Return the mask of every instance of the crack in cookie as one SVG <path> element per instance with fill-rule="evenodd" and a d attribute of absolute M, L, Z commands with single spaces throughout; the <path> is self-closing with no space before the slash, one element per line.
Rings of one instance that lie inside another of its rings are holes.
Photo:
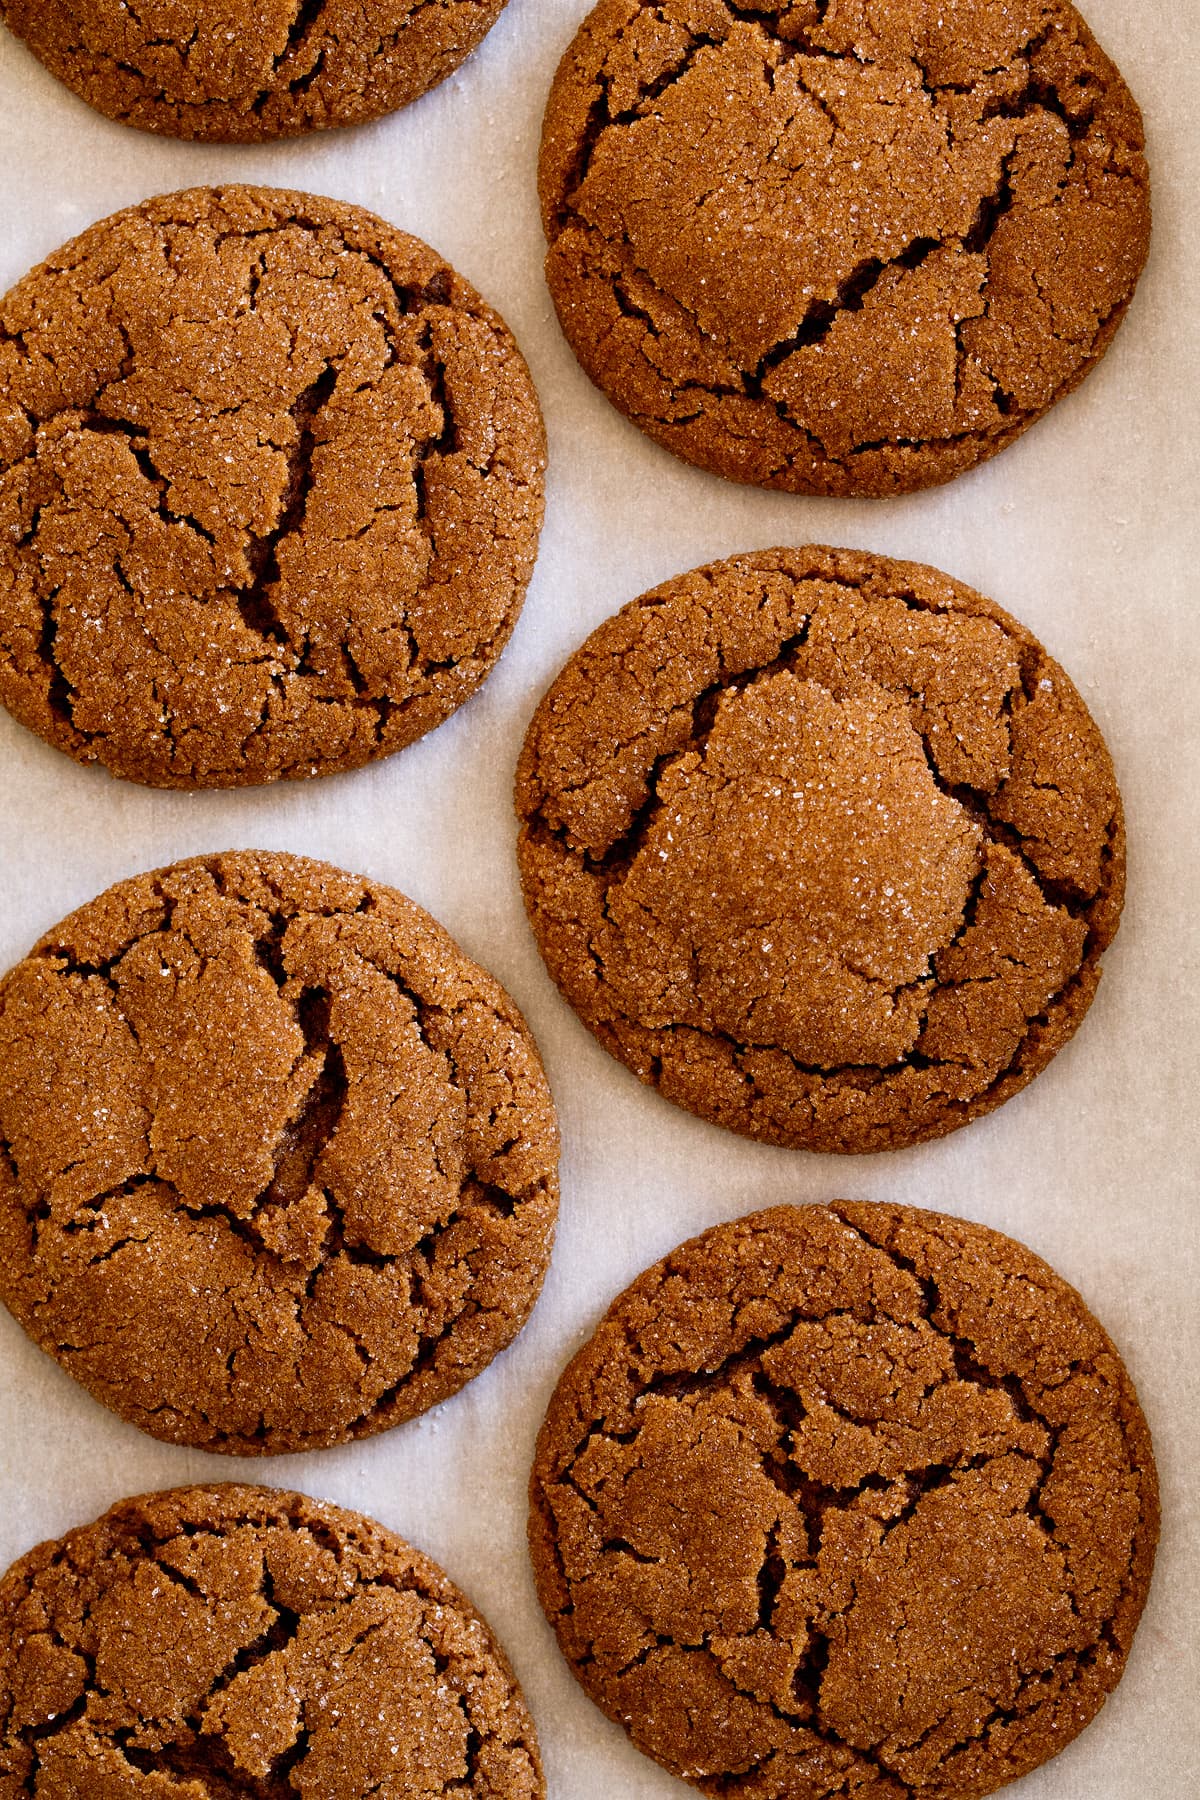
<path fill-rule="evenodd" d="M 550 290 L 565 334 L 589 376 L 636 425 L 682 458 L 732 479 L 801 492 L 884 495 L 944 482 L 1009 443 L 1097 364 L 1124 314 L 1149 249 L 1149 204 L 1140 114 L 1122 79 L 1067 0 L 1026 0 L 1001 8 L 975 0 L 860 0 L 744 8 L 726 0 L 600 0 L 563 58 L 547 106 L 539 172 Z"/>

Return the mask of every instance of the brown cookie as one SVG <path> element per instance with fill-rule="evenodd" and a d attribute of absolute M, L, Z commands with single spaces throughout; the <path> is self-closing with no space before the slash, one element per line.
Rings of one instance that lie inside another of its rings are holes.
<path fill-rule="evenodd" d="M 1072 1289 L 1025 1247 L 986 1228 L 910 1207 L 844 1203 L 762 1211 L 688 1241 L 628 1287 L 560 1379 L 539 1438 L 531 1485 L 530 1543 L 540 1599 L 568 1662 L 593 1701 L 628 1730 L 638 1748 L 709 1794 L 759 1799 L 974 1800 L 1051 1758 L 1090 1721 L 1120 1677 L 1150 1581 L 1159 1519 L 1150 1434 L 1114 1346 Z"/>
<path fill-rule="evenodd" d="M 543 506 L 544 435 L 529 372 L 502 320 L 427 246 L 356 207 L 296 193 L 232 186 L 155 198 L 98 223 L 23 280 L 0 305 L 0 699 L 24 725 L 76 758 L 158 787 L 222 787 L 350 769 L 404 746 L 444 719 L 488 674 L 514 626 L 534 560 Z"/>
<path fill-rule="evenodd" d="M 179 138 L 230 141 L 263 140 L 367 121 L 405 105 L 447 77 L 481 41 L 503 9 L 506 0 L 279 0 L 139 0 L 136 8 L 122 0 L 0 0 L 0 18 L 50 71 L 97 111 L 120 122 Z"/>
<path fill-rule="evenodd" d="M 561 991 L 605 1048 L 678 1105 L 755 1138 L 825 1151 L 876 1151 L 936 1137 L 999 1105 L 1040 1071 L 1074 1031 L 1091 1001 L 1124 897 L 1124 835 L 1120 800 L 1105 743 L 1070 681 L 1029 633 L 989 600 L 931 569 L 871 555 L 816 547 L 739 556 L 664 583 L 603 624 L 565 666 L 532 720 L 518 769 L 519 854 L 526 905 L 541 951 Z"/>
<path fill-rule="evenodd" d="M 557 1123 L 536 1048 L 514 1003 L 429 916 L 395 890 L 306 859 L 246 851 L 197 859 L 120 883 L 55 927 L 0 984 L 0 1296 L 31 1336 L 104 1404 L 160 1439 L 243 1455 L 305 1450 L 370 1435 L 411 1417 L 456 1391 L 513 1339 L 533 1307 L 549 1261 L 557 1204 Z"/>
<path fill-rule="evenodd" d="M 549 99 L 539 168 L 550 288 L 564 331 L 587 373 L 626 416 L 676 455 L 729 478 L 803 493 L 885 495 L 941 483 L 1002 448 L 1079 382 L 1104 352 L 1128 304 L 1148 250 L 1149 198 L 1140 113 L 1119 74 L 1067 0 L 806 0 L 747 8 L 726 0 L 600 0 L 564 56 Z"/>
<path fill-rule="evenodd" d="M 166 1799 L 257 1800 L 365 1800 L 368 1795 L 540 1800 L 545 1793 L 535 1729 L 514 1676 L 488 1625 L 438 1567 L 372 1519 L 298 1494 L 233 1484 L 178 1489 L 122 1501 L 96 1522 L 36 1548 L 11 1567 L 0 1583 L 0 1800 L 37 1793 L 49 1800 Z"/>

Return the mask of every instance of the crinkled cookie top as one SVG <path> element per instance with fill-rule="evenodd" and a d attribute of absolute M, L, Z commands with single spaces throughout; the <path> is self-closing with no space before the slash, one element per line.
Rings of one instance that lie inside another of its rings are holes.
<path fill-rule="evenodd" d="M 564 331 L 588 374 L 637 425 L 684 459 L 733 479 L 803 492 L 874 495 L 908 491 L 946 480 L 1008 444 L 1096 364 L 1124 314 L 1148 251 L 1149 202 L 1140 113 L 1118 72 L 1065 0 L 809 0 L 738 7 L 730 0 L 600 0 L 562 59 L 547 109 L 540 165 L 548 280 Z"/>
<path fill-rule="evenodd" d="M 26 277 L 0 306 L 0 700 L 23 723 L 69 754 L 131 779 L 165 787 L 223 787 L 349 769 L 406 745 L 446 717 L 488 674 L 514 626 L 533 564 L 542 514 L 544 437 L 529 373 L 504 323 L 432 249 L 360 209 L 297 193 L 229 186 L 156 198 L 100 222 Z"/>
<path fill-rule="evenodd" d="M 539 1439 L 531 1487 L 530 1543 L 540 1599 L 569 1663 L 591 1697 L 648 1754 L 710 1795 L 755 1800 L 976 1800 L 1055 1755 L 1092 1718 L 1120 1677 L 1149 1584 L 1158 1528 L 1157 1486 L 1148 1431 L 1130 1381 L 1110 1341 L 1073 1290 L 1024 1247 L 981 1226 L 898 1205 L 838 1203 L 756 1213 L 683 1244 L 621 1294 L 560 1380 Z"/>
<path fill-rule="evenodd" d="M 424 1410 L 461 1387 L 512 1340 L 533 1307 L 548 1264 L 558 1206 L 555 1113 L 535 1046 L 512 1000 L 427 914 L 394 890 L 301 858 L 246 852 L 198 859 L 118 884 L 58 926 L 0 984 L 0 1296 L 34 1339 L 107 1406 L 159 1438 L 242 1455 L 305 1450 L 372 1434 Z"/>
<path fill-rule="evenodd" d="M 602 625 L 562 670 L 531 722 L 518 771 L 519 854 L 526 904 L 540 948 L 562 992 L 607 1049 L 678 1104 L 751 1136 L 824 1151 L 879 1151 L 939 1135 L 998 1105 L 1033 1077 L 1071 1035 L 1090 1003 L 1123 900 L 1124 840 L 1120 799 L 1104 741 L 1070 681 L 1030 634 L 988 599 L 924 566 L 820 547 L 733 557 L 665 583 Z"/>

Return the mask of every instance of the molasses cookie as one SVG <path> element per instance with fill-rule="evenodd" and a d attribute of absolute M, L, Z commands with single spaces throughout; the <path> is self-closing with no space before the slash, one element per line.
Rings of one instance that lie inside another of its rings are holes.
<path fill-rule="evenodd" d="M 622 1293 L 559 1382 L 539 1438 L 531 1485 L 530 1543 L 539 1596 L 568 1662 L 593 1701 L 628 1730 L 638 1748 L 706 1793 L 758 1800 L 975 1800 L 1054 1756 L 1089 1722 L 1120 1678 L 1150 1580 L 1159 1520 L 1151 1441 L 1131 1383 L 1111 1342 L 1072 1289 L 1022 1245 L 985 1228 L 909 1207 L 842 1203 L 762 1211 L 686 1242 Z"/>
<path fill-rule="evenodd" d="M 1119 74 L 1067 0 L 802 0 L 747 8 L 727 0 L 600 0 L 560 64 L 546 114 L 539 173 L 550 289 L 566 336 L 589 376 L 634 423 L 683 459 L 732 479 L 812 494 L 890 495 L 945 481 L 1002 448 L 1079 382 L 1105 351 L 1127 307 L 1149 247 L 1149 197 L 1140 113 Z"/>
<path fill-rule="evenodd" d="M 527 910 L 543 956 L 560 989 L 604 1047 L 677 1104 L 749 1136 L 824 1151 L 877 1151 L 936 1137 L 999 1105 L 1040 1071 L 1077 1028 L 1097 988 L 1101 955 L 1116 931 L 1123 897 L 1124 839 L 1120 800 L 1107 748 L 1074 687 L 1032 636 L 991 601 L 929 568 L 850 551 L 810 548 L 738 556 L 666 582 L 604 623 L 565 666 L 533 717 L 516 776 L 520 863 Z"/>
<path fill-rule="evenodd" d="M 252 141 L 365 122 L 403 106 L 448 76 L 481 41 L 504 8 L 501 0 L 294 0 L 139 0 L 136 8 L 122 0 L 0 0 L 0 17 L 54 76 L 106 117 L 144 129 L 186 139 Z"/>
<path fill-rule="evenodd" d="M 557 1133 L 553 1107 L 535 1046 L 512 1000 L 429 916 L 395 890 L 306 859 L 248 851 L 196 859 L 120 883 L 52 929 L 0 986 L 0 1296 L 34 1340 L 107 1406 L 160 1439 L 243 1455 L 307 1450 L 373 1434 L 420 1412 L 458 1390 L 514 1338 L 534 1305 L 549 1260 L 557 1205 Z"/>
<path fill-rule="evenodd" d="M 528 371 L 504 323 L 432 249 L 358 208 L 297 193 L 232 186 L 155 198 L 98 223 L 25 278 L 0 305 L 0 699 L 22 723 L 74 757 L 157 787 L 224 787 L 349 769 L 404 746 L 441 721 L 486 677 L 513 629 L 534 560 L 543 502 L 544 433 Z"/>
<path fill-rule="evenodd" d="M 100 1796 L 336 1796 L 338 1800 L 405 1795 L 477 1800 L 540 1800 L 545 1792 L 535 1731 L 513 1673 L 486 1623 L 437 1566 L 369 1517 L 298 1495 L 248 1485 L 181 1488 L 122 1501 L 94 1523 L 37 1547 L 10 1568 L 0 1585 L 0 1796 L 95 1800 Z"/>

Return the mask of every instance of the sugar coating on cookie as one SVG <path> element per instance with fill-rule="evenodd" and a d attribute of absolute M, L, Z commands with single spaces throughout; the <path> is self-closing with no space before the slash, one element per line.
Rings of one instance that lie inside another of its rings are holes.
<path fill-rule="evenodd" d="M 1052 1757 L 1090 1721 L 1121 1675 L 1150 1580 L 1158 1527 L 1157 1486 L 1149 1434 L 1131 1383 L 1111 1342 L 1072 1289 L 1025 1247 L 984 1227 L 904 1206 L 840 1203 L 762 1211 L 685 1243 L 626 1289 L 560 1379 L 539 1438 L 531 1484 L 530 1543 L 539 1596 L 568 1662 L 593 1701 L 628 1730 L 638 1748 L 707 1793 L 759 1800 L 828 1800 L 851 1793 L 873 1800 L 975 1800 Z"/>
<path fill-rule="evenodd" d="M 1067 676 L 1025 629 L 981 595 L 925 566 L 818 547 L 757 553 L 712 564 L 653 589 L 601 626 L 561 671 L 531 722 L 518 769 L 519 856 L 526 906 L 542 955 L 564 995 L 608 1050 L 676 1103 L 751 1137 L 826 1151 L 878 1151 L 938 1136 L 999 1105 L 1034 1076 L 1072 1034 L 1091 1001 L 1123 901 L 1124 841 L 1120 796 L 1101 735 Z"/>
<path fill-rule="evenodd" d="M 600 0 L 564 55 L 547 105 L 539 173 L 550 289 L 564 332 L 588 374 L 630 419 L 680 457 L 732 479 L 807 493 L 885 495 L 943 482 L 1006 445 L 1085 375 L 1103 353 L 1128 305 L 1149 247 L 1149 198 L 1140 113 L 1119 74 L 1067 0 L 812 0 L 749 8 L 724 0 Z"/>
<path fill-rule="evenodd" d="M 118 884 L 50 931 L 0 985 L 0 1297 L 32 1337 L 103 1403 L 160 1439 L 244 1455 L 305 1450 L 372 1434 L 420 1412 L 459 1389 L 516 1336 L 538 1296 L 550 1254 L 557 1207 L 557 1124 L 537 1050 L 514 1003 L 427 914 L 395 890 L 305 859 L 246 851 L 198 859 Z"/>
<path fill-rule="evenodd" d="M 94 1523 L 39 1546 L 7 1570 L 0 1589 L 0 1796 L 53 1795 L 59 1800 L 168 1796 L 336 1796 L 338 1800 L 404 1795 L 485 1800 L 541 1800 L 545 1792 L 535 1731 L 513 1672 L 487 1624 L 439 1568 L 397 1536 L 363 1515 L 294 1493 L 225 1484 L 172 1490 L 122 1501 Z"/>
<path fill-rule="evenodd" d="M 152 199 L 98 223 L 25 278 L 0 305 L 0 703 L 60 750 L 131 779 L 164 787 L 222 787 L 350 769 L 404 746 L 447 717 L 486 677 L 514 627 L 535 557 L 543 503 L 544 433 L 529 373 L 503 321 L 431 248 L 358 208 L 299 193 L 226 186 Z"/>
<path fill-rule="evenodd" d="M 191 140 L 254 141 L 365 122 L 405 105 L 448 76 L 485 37 L 506 0 L 282 0 L 138 0 L 136 7 L 123 0 L 0 0 L 0 18 L 49 70 L 97 111 L 124 124 Z"/>

